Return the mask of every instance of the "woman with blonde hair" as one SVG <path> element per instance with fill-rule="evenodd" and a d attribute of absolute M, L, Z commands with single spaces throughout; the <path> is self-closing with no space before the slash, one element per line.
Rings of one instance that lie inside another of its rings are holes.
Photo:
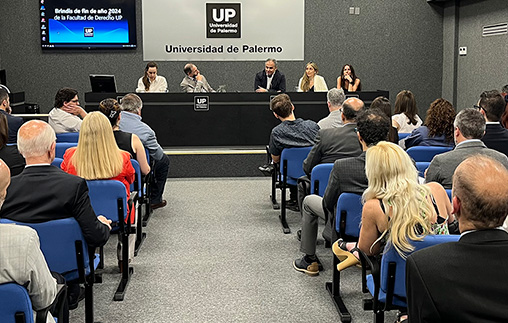
<path fill-rule="evenodd" d="M 363 195 L 362 223 L 357 247 L 368 255 L 376 255 L 381 253 L 386 243 L 389 242 L 402 256 L 413 250 L 410 240 L 422 240 L 424 235 L 433 234 L 449 234 L 448 224 L 453 223 L 454 219 L 448 195 L 442 186 L 437 183 L 430 183 L 423 185 L 418 183 L 418 172 L 411 159 L 403 149 L 395 144 L 387 142 L 381 142 L 366 151 L 366 164 L 365 169 L 369 185 Z M 333 251 L 342 262 L 338 265 L 340 271 L 352 265 L 359 263 L 358 258 L 354 255 L 355 249 L 354 243 L 345 243 L 340 239 L 333 245 Z"/>
<path fill-rule="evenodd" d="M 318 75 L 318 68 L 317 64 L 313 62 L 307 63 L 305 71 L 302 77 L 299 81 L 298 88 L 298 92 L 324 92 L 329 91 L 325 81 L 323 77 Z"/>

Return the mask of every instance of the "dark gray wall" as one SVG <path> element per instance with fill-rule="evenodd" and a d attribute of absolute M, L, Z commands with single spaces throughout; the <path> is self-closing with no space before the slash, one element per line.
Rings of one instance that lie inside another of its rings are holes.
<path fill-rule="evenodd" d="M 304 70 L 305 62 L 312 60 L 318 64 L 320 72 L 325 78 L 329 87 L 334 87 L 342 65 L 348 63 L 352 64 L 363 83 L 363 90 L 385 89 L 390 91 L 393 101 L 397 92 L 403 89 L 410 89 L 415 93 L 422 116 L 430 102 L 441 95 L 442 89 L 441 81 L 443 64 L 443 27 L 442 8 L 428 4 L 425 0 L 392 0 L 388 1 L 354 0 L 337 1 L 314 0 L 306 2 L 305 29 L 305 61 L 280 61 L 280 69 L 286 74 L 289 90 L 294 89 Z M 138 22 L 138 49 L 131 51 L 64 51 L 42 52 L 39 39 L 38 2 L 13 0 L 2 0 L 2 12 L 0 16 L 0 46 L 1 67 L 7 70 L 8 82 L 13 91 L 26 91 L 27 101 L 40 103 L 42 111 L 50 111 L 54 95 L 58 88 L 68 86 L 78 89 L 81 94 L 90 90 L 88 75 L 92 73 L 115 74 L 119 91 L 133 91 L 145 65 L 142 55 L 141 18 L 141 0 L 137 0 Z M 214 88 L 224 83 L 228 91 L 252 91 L 254 74 L 263 68 L 263 62 L 195 62 Z M 160 62 L 160 74 L 166 76 L 171 91 L 180 91 L 178 86 L 183 76 L 183 62 Z M 279 13 L 267 13 L 267 22 L 273 23 L 276 31 L 276 18 Z M 348 15 L 350 6 L 360 7 L 360 15 Z"/>
<path fill-rule="evenodd" d="M 485 90 L 495 89 L 500 90 L 502 86 L 508 84 L 508 34 L 498 36 L 482 37 L 482 26 L 487 25 L 508 22 L 508 4 L 506 0 L 462 0 L 457 7 L 453 2 L 447 5 L 444 15 L 444 35 L 443 42 L 444 46 L 443 57 L 443 96 L 451 101 L 455 80 L 456 86 L 456 95 L 457 99 L 455 104 L 458 110 L 469 107 L 477 103 L 480 93 Z M 453 56 L 455 35 L 455 28 L 457 28 L 457 46 L 467 46 L 467 56 Z M 453 66 L 455 59 L 458 66 L 454 74 Z M 458 17 L 455 13 L 457 10 Z"/>

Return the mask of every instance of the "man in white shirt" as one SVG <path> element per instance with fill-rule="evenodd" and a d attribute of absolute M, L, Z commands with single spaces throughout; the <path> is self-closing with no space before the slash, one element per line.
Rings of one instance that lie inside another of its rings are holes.
<path fill-rule="evenodd" d="M 55 132 L 56 133 L 79 132 L 82 121 L 82 119 L 88 114 L 84 109 L 80 107 L 77 90 L 70 88 L 62 88 L 56 93 L 54 107 L 49 113 L 48 122 Z"/>

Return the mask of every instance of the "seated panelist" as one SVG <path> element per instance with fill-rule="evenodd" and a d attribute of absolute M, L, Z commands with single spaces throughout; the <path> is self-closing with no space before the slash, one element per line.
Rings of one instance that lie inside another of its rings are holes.
<path fill-rule="evenodd" d="M 256 74 L 255 79 L 254 90 L 257 92 L 286 92 L 286 82 L 285 75 L 280 72 L 277 67 L 277 61 L 273 58 L 268 58 L 265 63 L 265 69 L 262 71 Z"/>
<path fill-rule="evenodd" d="M 157 74 L 158 70 L 158 67 L 156 63 L 152 61 L 147 64 L 145 68 L 145 72 L 143 77 L 138 80 L 138 85 L 135 91 L 139 93 L 151 92 L 153 93 L 158 92 L 163 93 L 168 92 L 166 78 Z"/>
<path fill-rule="evenodd" d="M 204 75 L 202 75 L 196 66 L 191 63 L 189 63 L 184 66 L 184 72 L 186 75 L 180 84 L 182 91 L 187 93 L 216 92 L 208 83 Z"/>
<path fill-rule="evenodd" d="M 328 88 L 324 78 L 318 75 L 318 68 L 317 64 L 313 62 L 307 63 L 304 75 L 300 78 L 297 91 L 300 92 L 327 92 Z"/>
<path fill-rule="evenodd" d="M 337 88 L 341 88 L 346 92 L 362 91 L 361 90 L 361 84 L 360 80 L 356 75 L 353 66 L 349 64 L 347 64 L 342 67 L 341 74 L 337 79 Z"/>

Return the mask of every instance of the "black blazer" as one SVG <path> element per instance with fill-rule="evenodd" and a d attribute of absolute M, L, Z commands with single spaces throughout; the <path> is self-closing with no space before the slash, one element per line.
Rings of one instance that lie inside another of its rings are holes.
<path fill-rule="evenodd" d="M 341 127 L 320 129 L 316 137 L 316 142 L 303 163 L 303 170 L 309 177 L 312 170 L 316 165 L 324 163 L 333 163 L 335 160 L 343 158 L 359 156 L 362 152 L 362 147 L 355 131 L 356 123 L 349 123 Z"/>
<path fill-rule="evenodd" d="M 9 168 L 11 173 L 11 177 L 20 174 L 23 170 L 25 166 L 25 160 L 22 155 L 18 151 L 16 146 L 5 146 L 0 149 L 0 158 L 6 163 Z"/>
<path fill-rule="evenodd" d="M 269 91 L 270 92 L 286 92 L 286 80 L 284 74 L 283 74 L 277 70 L 276 70 L 273 76 L 273 77 Z M 267 83 L 266 73 L 264 69 L 262 72 L 257 73 L 255 79 L 254 90 L 257 90 L 259 86 L 266 89 Z"/>
<path fill-rule="evenodd" d="M 508 156 L 508 130 L 502 127 L 501 124 L 486 124 L 486 130 L 485 134 L 482 139 L 482 140 L 487 147 L 498 151 Z"/>
<path fill-rule="evenodd" d="M 14 116 L 1 109 L 0 108 L 0 113 L 4 114 L 7 118 L 8 126 L 8 143 L 16 144 L 17 142 L 17 133 L 19 129 L 24 122 L 24 120 L 20 117 Z"/>
<path fill-rule="evenodd" d="M 508 266 L 508 233 L 503 230 L 492 229 L 471 232 L 462 236 L 458 242 L 446 243 L 423 249 L 414 253 L 407 258 L 406 271 L 406 282 L 409 322 L 506 322 L 508 318 L 508 278 L 506 270 Z"/>
<path fill-rule="evenodd" d="M 0 217 L 22 222 L 35 223 L 64 218 L 74 217 L 80 225 L 84 238 L 91 247 L 103 246 L 107 241 L 110 235 L 109 228 L 98 220 L 92 208 L 88 193 L 88 189 L 85 179 L 69 174 L 54 166 L 45 165 L 28 167 L 19 175 L 12 177 L 10 186 L 8 188 L 5 202 L 0 212 Z"/>

